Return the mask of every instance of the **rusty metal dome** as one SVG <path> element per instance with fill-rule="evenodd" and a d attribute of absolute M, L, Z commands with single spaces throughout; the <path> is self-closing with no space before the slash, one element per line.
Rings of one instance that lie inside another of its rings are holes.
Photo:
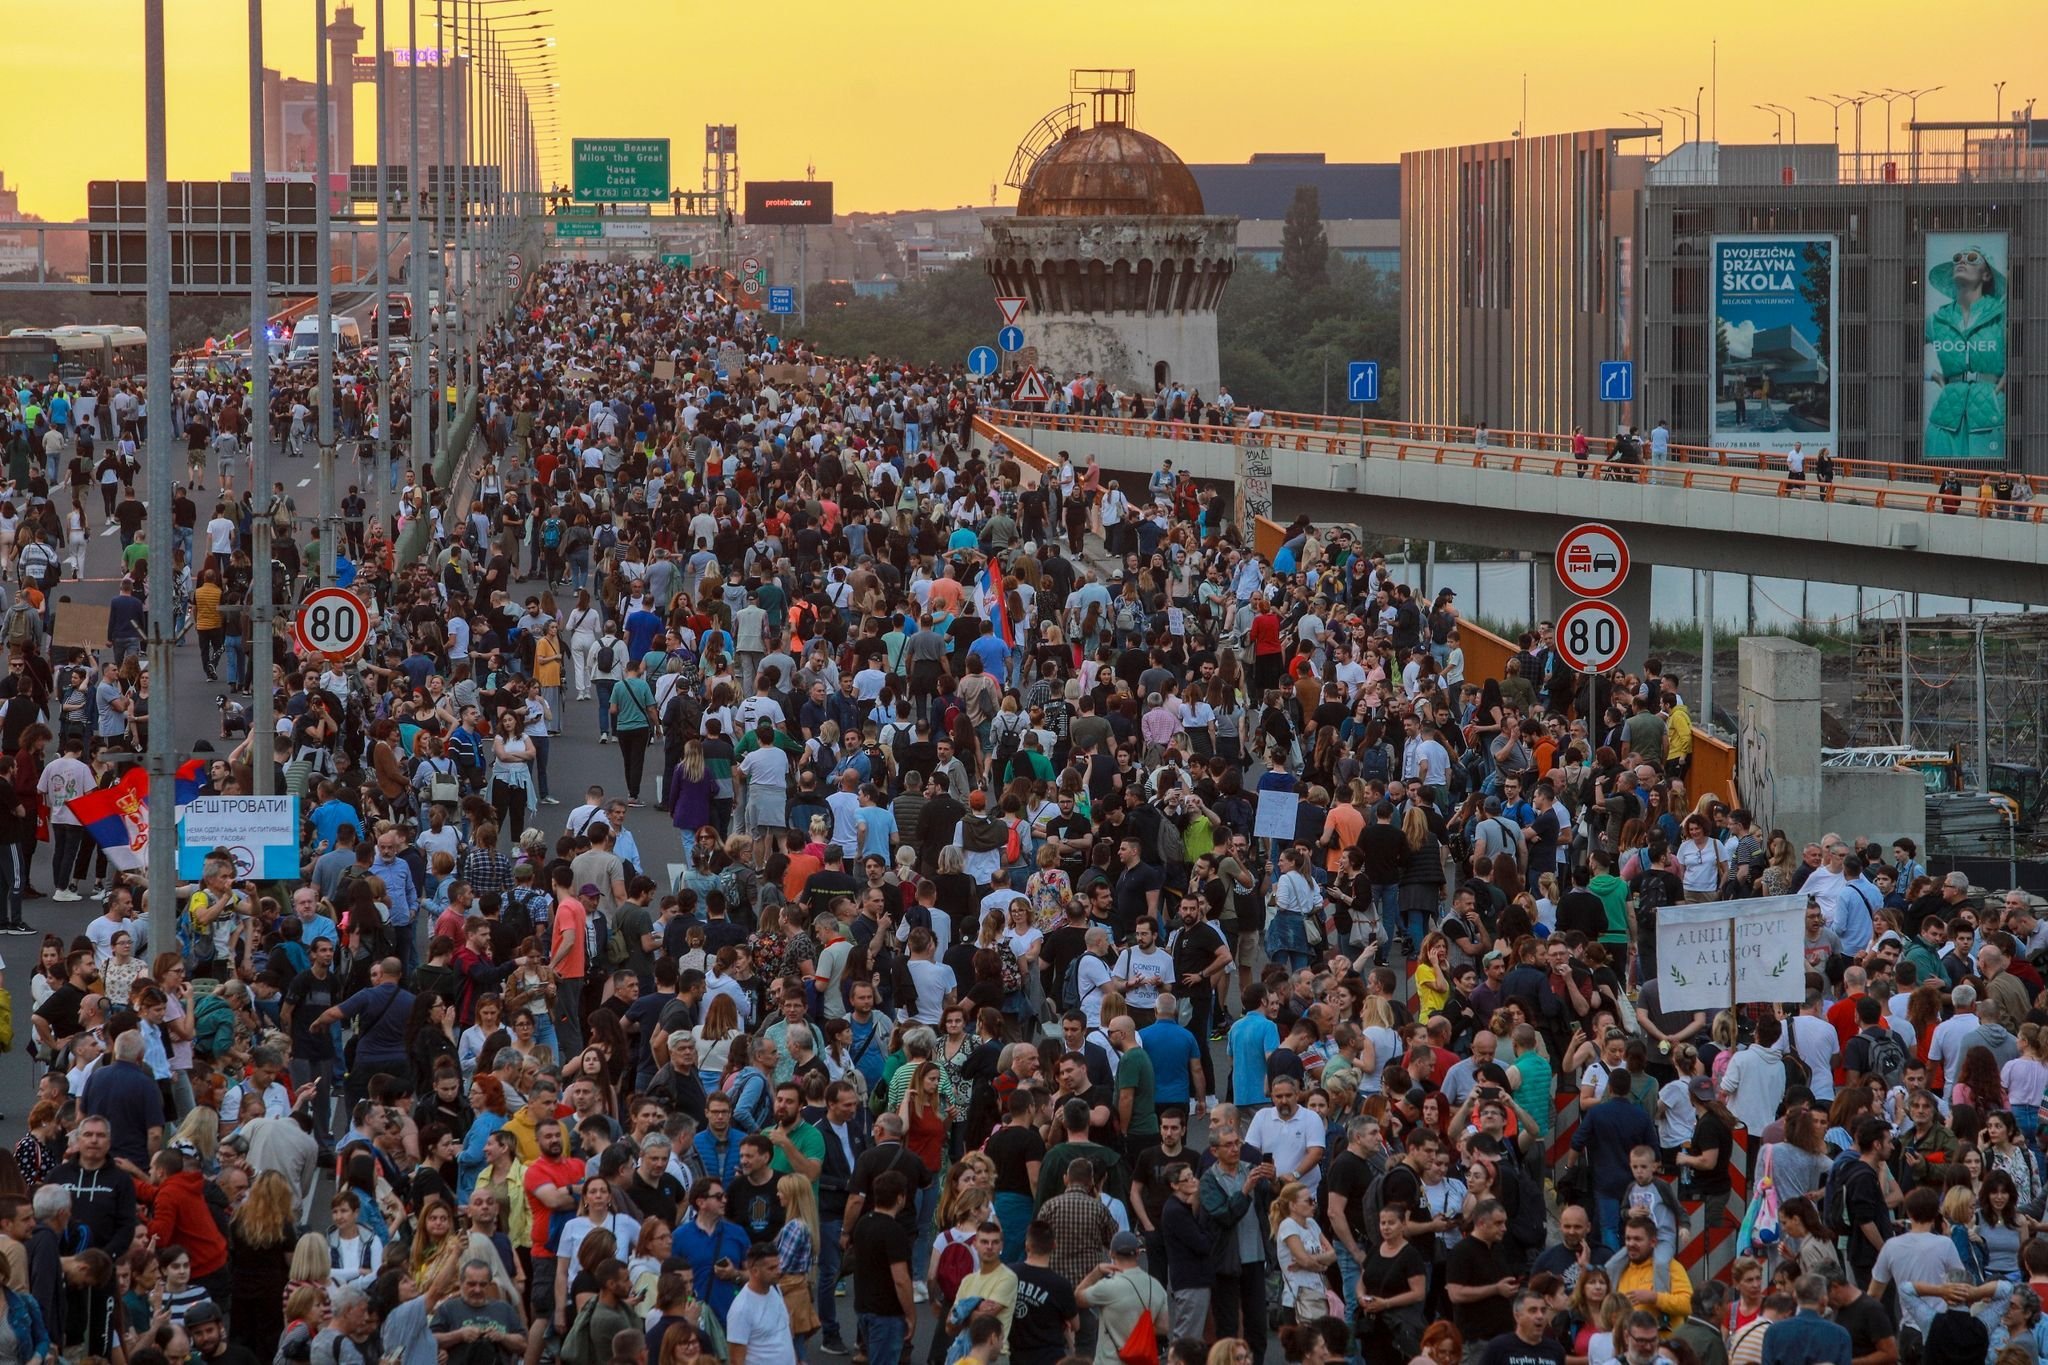
<path fill-rule="evenodd" d="M 1200 188 L 1185 163 L 1164 143 L 1123 123 L 1098 122 L 1090 127 L 1069 131 L 1035 161 L 1020 192 L 1016 212 L 1018 217 L 1094 217 L 1204 214 Z"/>

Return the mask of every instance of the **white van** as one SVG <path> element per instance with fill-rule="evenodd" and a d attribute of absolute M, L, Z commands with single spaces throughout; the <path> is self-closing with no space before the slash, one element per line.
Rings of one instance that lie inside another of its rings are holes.
<path fill-rule="evenodd" d="M 311 363 L 317 360 L 321 338 L 318 316 L 306 316 L 299 319 L 294 328 L 288 360 L 293 364 Z M 333 314 L 330 318 L 330 336 L 334 350 L 359 350 L 363 343 L 360 325 L 354 318 Z"/>

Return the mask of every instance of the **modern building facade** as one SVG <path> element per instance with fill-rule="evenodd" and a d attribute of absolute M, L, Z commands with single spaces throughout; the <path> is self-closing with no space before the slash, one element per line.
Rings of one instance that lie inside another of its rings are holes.
<path fill-rule="evenodd" d="M 2048 165 L 2010 152 L 2025 133 L 1987 125 L 1946 154 L 1895 158 L 1863 169 L 1825 145 L 1794 149 L 1697 147 L 1683 163 L 1675 152 L 1651 172 L 1642 200 L 1644 318 L 1639 412 L 1646 423 L 1668 416 L 1678 442 L 1766 452 L 1831 445 L 1836 456 L 1881 461 L 1968 464 L 2048 474 L 2048 420 L 2028 412 L 2031 389 L 2048 394 L 2048 311 L 2030 303 L 2028 283 L 2048 278 Z M 1750 290 L 1771 284 L 1770 259 L 1794 260 L 1798 302 L 1776 314 L 1755 308 Z"/>
<path fill-rule="evenodd" d="M 1632 273 L 1634 214 L 1649 159 L 1638 150 L 1646 130 L 1610 128 L 1404 153 L 1400 162 L 1401 364 L 1402 417 L 1411 422 L 1468 426 L 1483 422 L 1500 431 L 1566 432 L 1580 424 L 1593 434 L 1613 425 L 1600 391 L 1600 362 L 1631 357 L 1634 333 Z"/>

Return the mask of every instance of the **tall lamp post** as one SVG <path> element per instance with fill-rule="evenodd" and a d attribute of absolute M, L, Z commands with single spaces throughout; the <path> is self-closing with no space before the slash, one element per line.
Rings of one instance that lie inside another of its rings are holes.
<path fill-rule="evenodd" d="M 150 416 L 146 431 L 149 498 L 146 530 L 153 560 L 148 578 L 148 630 L 146 658 L 165 715 L 149 728 L 146 760 L 148 781 L 148 899 L 152 942 L 161 945 L 177 942 L 174 737 L 167 710 L 175 694 L 172 673 L 176 593 L 171 567 L 173 462 L 170 393 L 172 385 L 170 296 L 171 248 L 168 197 L 164 0 L 144 0 L 145 42 L 146 238 L 149 265 L 146 291 L 147 375 Z"/>
<path fill-rule="evenodd" d="M 249 28 L 248 70 L 251 185 L 250 318 L 250 485 L 257 505 L 251 528 L 253 560 L 249 679 L 252 698 L 251 765 L 255 795 L 273 795 L 276 783 L 274 694 L 270 683 L 274 657 L 275 585 L 272 571 L 272 524 L 267 505 L 270 489 L 270 382 L 268 357 L 269 281 L 269 194 L 266 170 L 262 0 L 248 0 Z"/>

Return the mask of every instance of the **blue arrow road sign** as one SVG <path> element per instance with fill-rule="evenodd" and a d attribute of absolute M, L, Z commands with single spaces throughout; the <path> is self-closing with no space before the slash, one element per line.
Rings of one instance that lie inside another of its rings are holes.
<path fill-rule="evenodd" d="M 771 286 L 768 290 L 767 311 L 773 314 L 792 314 L 795 309 L 795 292 L 792 286 Z"/>
<path fill-rule="evenodd" d="M 1350 361 L 1348 368 L 1348 401 L 1355 403 L 1373 403 L 1379 400 L 1379 363 L 1374 361 Z"/>
<path fill-rule="evenodd" d="M 1600 385 L 1602 401 L 1618 403 L 1631 402 L 1634 398 L 1634 380 L 1633 363 L 1629 361 L 1607 361 L 1600 364 Z"/>
<path fill-rule="evenodd" d="M 1022 350 L 1025 344 L 1023 328 L 1011 324 L 999 330 L 997 337 L 998 347 L 1007 352 L 1016 352 Z"/>
<path fill-rule="evenodd" d="M 995 373 L 999 365 L 999 356 L 994 348 L 984 345 L 972 348 L 967 355 L 967 367 L 970 374 L 975 377 L 986 377 Z"/>

